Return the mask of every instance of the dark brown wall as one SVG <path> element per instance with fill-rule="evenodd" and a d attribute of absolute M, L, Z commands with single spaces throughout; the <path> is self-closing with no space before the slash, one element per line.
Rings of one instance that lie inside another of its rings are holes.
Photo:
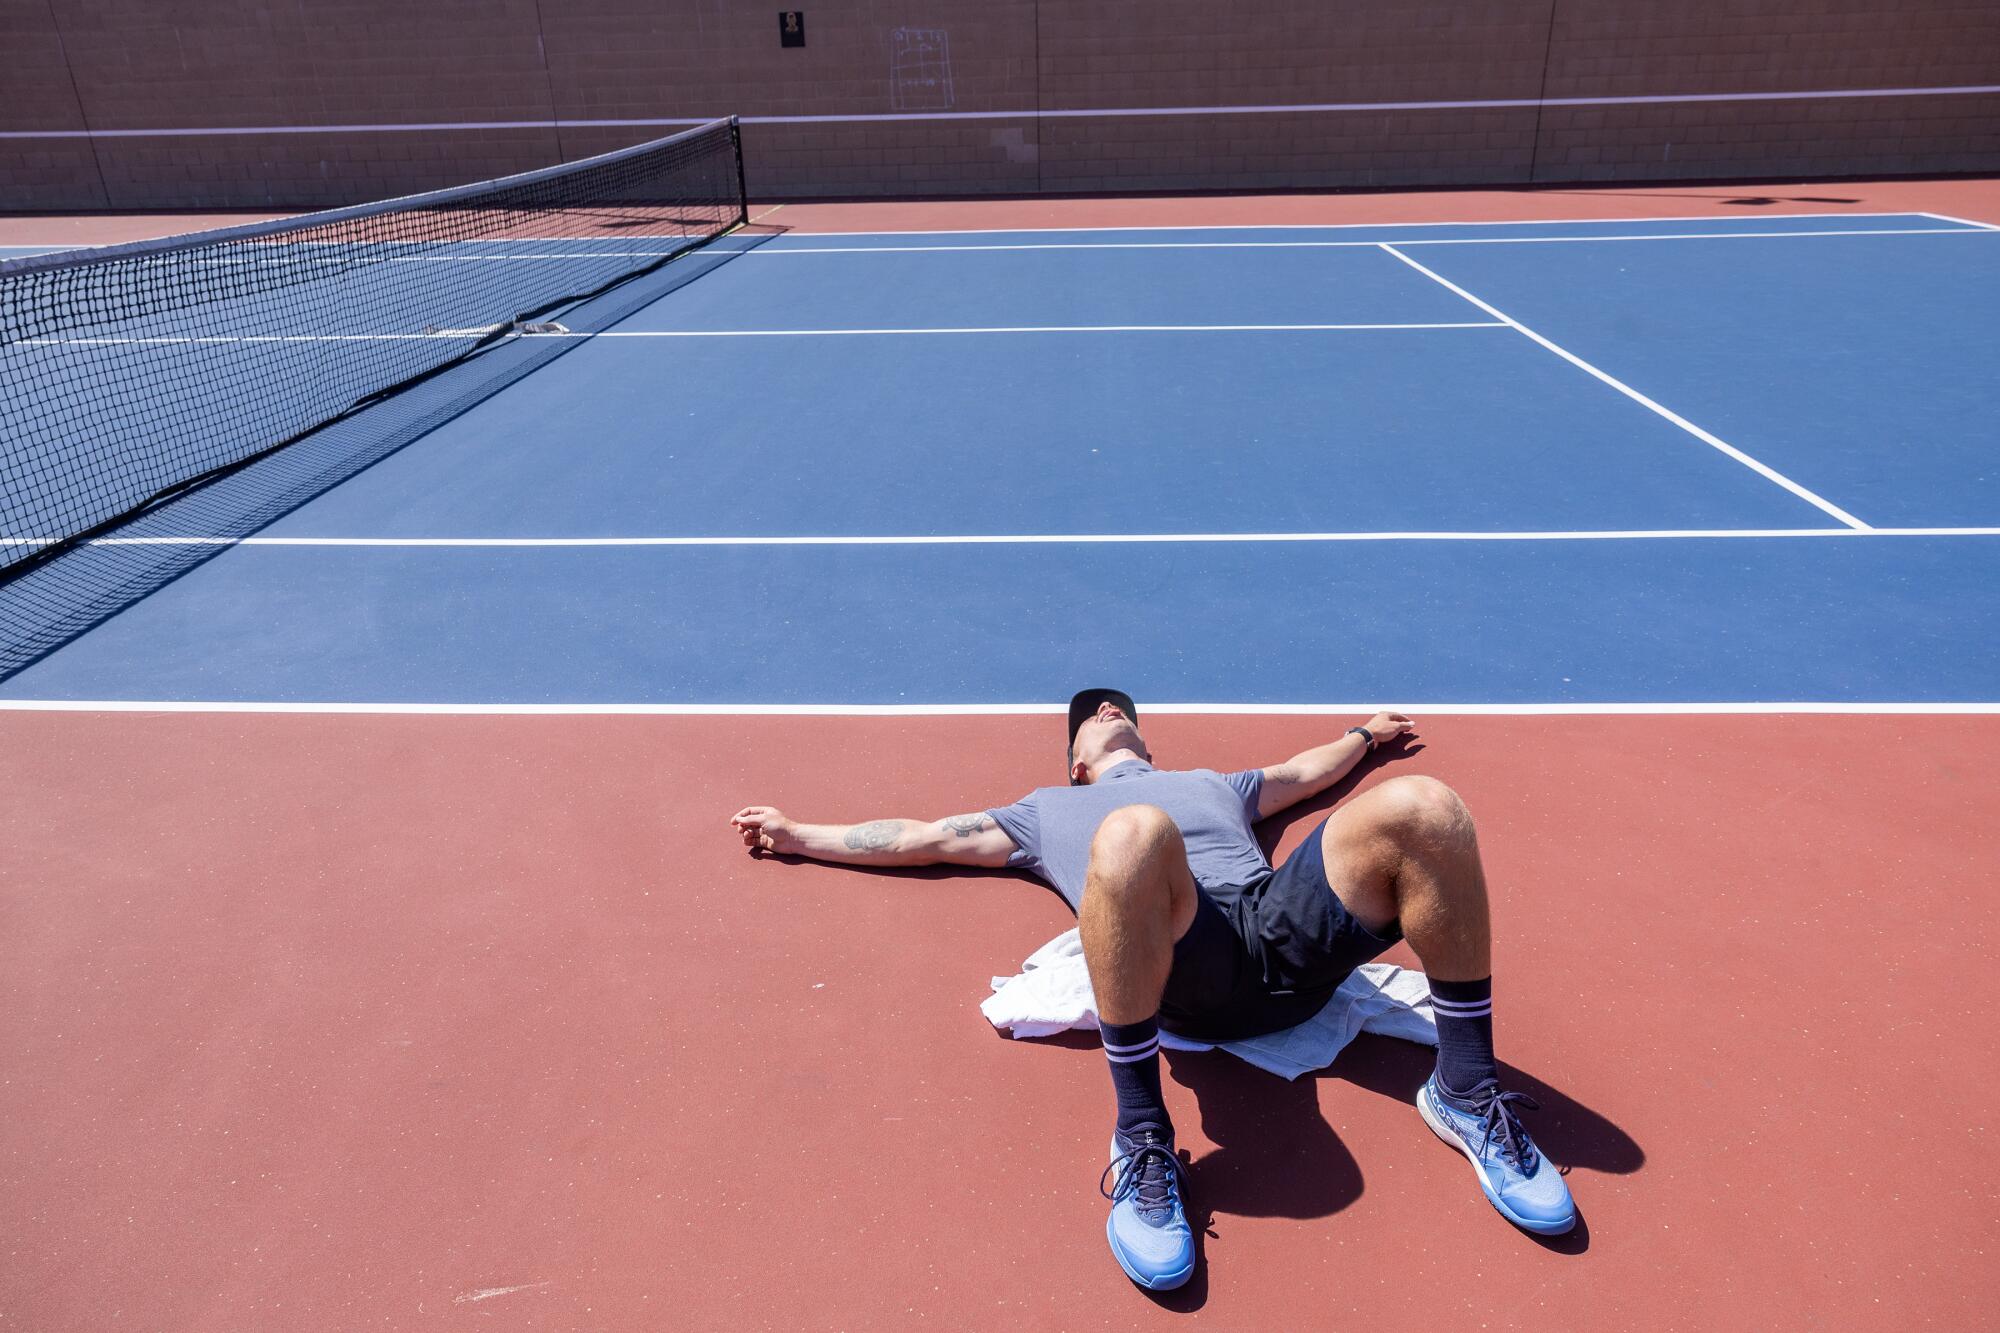
<path fill-rule="evenodd" d="M 404 193 L 571 159 L 669 132 L 662 126 L 577 126 L 572 121 L 990 112 L 993 118 L 746 125 L 750 190 L 760 197 L 1348 186 L 2000 170 L 2000 95 L 1270 114 L 1060 117 L 1034 111 L 1204 106 L 1552 99 L 2000 84 L 2000 2 L 1984 0 L 1081 0 L 857 0 L 807 12 L 807 47 L 780 48 L 776 8 L 730 0 L 209 0 L 0 0 L 0 129 L 28 132 L 482 123 L 472 129 L 0 139 L 0 209 L 320 205 Z M 896 33 L 911 28 L 947 34 L 951 89 L 895 74 Z"/>

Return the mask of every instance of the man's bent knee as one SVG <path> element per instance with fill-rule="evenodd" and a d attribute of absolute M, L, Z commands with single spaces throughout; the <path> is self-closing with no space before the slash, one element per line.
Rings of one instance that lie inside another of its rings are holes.
<path fill-rule="evenodd" d="M 1101 860 L 1130 861 L 1152 859 L 1180 841 L 1179 830 L 1167 813 L 1156 806 L 1136 804 L 1113 810 L 1100 824 L 1093 838 L 1091 856 L 1093 865 Z"/>
<path fill-rule="evenodd" d="M 1178 828 L 1164 811 L 1150 805 L 1134 805 L 1111 812 L 1101 823 L 1092 841 L 1085 898 L 1124 900 L 1128 902 L 1158 901 L 1163 904 L 1171 900 L 1173 880 L 1186 874 L 1185 851 Z"/>
<path fill-rule="evenodd" d="M 1400 830 L 1414 836 L 1441 837 L 1464 836 L 1472 831 L 1472 819 L 1464 803 L 1451 788 L 1439 780 L 1425 776 L 1409 775 L 1390 779 L 1376 789 L 1379 807 L 1378 818 Z"/>

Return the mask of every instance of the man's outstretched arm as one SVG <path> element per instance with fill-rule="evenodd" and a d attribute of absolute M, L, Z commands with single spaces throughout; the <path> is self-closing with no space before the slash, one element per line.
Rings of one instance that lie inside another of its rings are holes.
<path fill-rule="evenodd" d="M 1284 763 L 1265 768 L 1258 806 L 1259 820 L 1324 791 L 1352 770 L 1369 750 L 1369 741 L 1351 731 L 1331 742 L 1302 752 Z M 1414 735 L 1414 723 L 1402 713 L 1380 711 L 1364 724 L 1378 746 L 1402 736 Z"/>
<path fill-rule="evenodd" d="M 850 825 L 807 824 L 795 822 L 773 807 L 751 805 L 730 818 L 749 850 L 799 856 L 836 863 L 881 866 L 915 866 L 944 863 L 1002 868 L 1017 848 L 1013 840 L 985 813 L 960 815 L 933 822 L 891 818 Z"/>

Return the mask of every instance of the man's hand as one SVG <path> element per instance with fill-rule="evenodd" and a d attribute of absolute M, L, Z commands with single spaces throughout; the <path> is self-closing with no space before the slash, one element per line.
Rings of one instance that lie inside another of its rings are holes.
<path fill-rule="evenodd" d="M 1351 771 L 1371 748 L 1415 735 L 1414 722 L 1405 714 L 1384 710 L 1373 715 L 1365 725 L 1373 740 L 1372 747 L 1351 730 L 1332 741 L 1303 752 L 1284 763 L 1264 769 L 1256 816 L 1261 819 L 1320 793 Z"/>
<path fill-rule="evenodd" d="M 732 817 L 730 823 L 739 831 L 746 847 L 751 850 L 781 854 L 798 854 L 800 850 L 795 831 L 796 825 L 774 807 L 755 805 L 744 808 Z"/>
<path fill-rule="evenodd" d="M 749 852 L 806 857 L 835 863 L 883 866 L 917 866 L 943 863 L 995 867 L 1005 866 L 1017 847 L 990 816 L 976 812 L 932 822 L 904 819 L 879 819 L 852 825 L 806 824 L 790 819 L 775 807 L 752 805 L 732 816 L 730 820 Z"/>
<path fill-rule="evenodd" d="M 1375 744 L 1379 746 L 1399 737 L 1415 735 L 1413 721 L 1405 715 L 1395 712 L 1384 711 L 1376 713 L 1364 726 L 1373 736 Z"/>

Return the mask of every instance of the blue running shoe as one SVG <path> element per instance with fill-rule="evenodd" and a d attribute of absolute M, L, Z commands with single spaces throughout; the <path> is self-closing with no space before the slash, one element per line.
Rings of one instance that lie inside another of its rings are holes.
<path fill-rule="evenodd" d="M 1461 1100 L 1472 1105 L 1469 1111 L 1441 1094 L 1434 1073 L 1418 1093 L 1417 1106 L 1425 1121 L 1441 1140 L 1462 1152 L 1472 1163 L 1485 1196 L 1503 1216 L 1520 1228 L 1542 1235 L 1561 1235 L 1573 1229 L 1576 1219 L 1574 1203 L 1558 1167 L 1541 1154 L 1518 1119 L 1515 1106 L 1540 1109 L 1526 1094 L 1500 1091 L 1497 1082 L 1487 1079 Z"/>
<path fill-rule="evenodd" d="M 1195 1254 L 1192 1231 L 1186 1219 L 1180 1195 L 1181 1168 L 1170 1133 L 1145 1125 L 1129 1136 L 1115 1132 L 1111 1144 L 1112 1159 L 1100 1181 L 1100 1190 L 1113 1204 L 1106 1227 L 1112 1254 L 1132 1281 L 1152 1291 L 1170 1290 L 1185 1284 L 1193 1273 Z"/>

